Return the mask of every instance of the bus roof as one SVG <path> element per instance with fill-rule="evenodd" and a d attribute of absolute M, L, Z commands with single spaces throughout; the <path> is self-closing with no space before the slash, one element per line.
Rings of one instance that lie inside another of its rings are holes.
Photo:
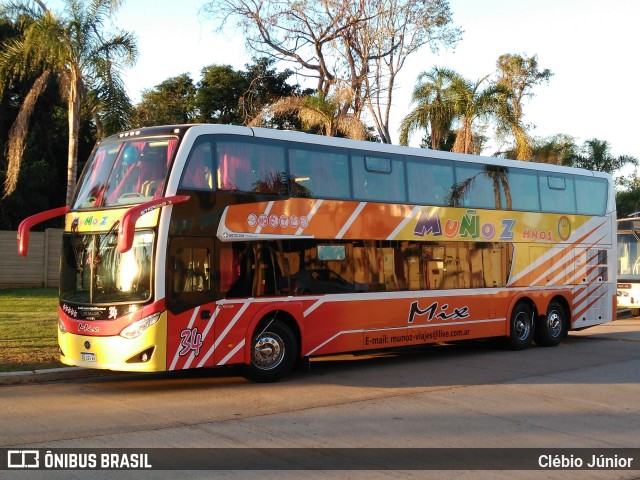
<path fill-rule="evenodd" d="M 587 176 L 610 178 L 610 174 L 584 169 L 536 162 L 520 161 L 488 156 L 482 156 L 456 153 L 444 151 L 395 145 L 325 136 L 293 131 L 231 125 L 215 124 L 185 124 L 181 125 L 172 125 L 145 127 L 114 135 L 105 139 L 100 143 L 105 143 L 133 136 L 175 135 L 182 137 L 189 131 L 190 135 L 213 134 L 228 134 L 311 144 L 380 152 L 390 154 L 453 160 L 474 163 L 482 163 L 500 166 L 561 173 L 568 173 Z"/>

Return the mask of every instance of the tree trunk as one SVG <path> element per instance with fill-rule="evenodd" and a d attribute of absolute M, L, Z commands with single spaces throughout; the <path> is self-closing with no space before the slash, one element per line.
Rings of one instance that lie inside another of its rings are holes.
<path fill-rule="evenodd" d="M 68 105 L 68 128 L 69 138 L 68 155 L 67 178 L 67 182 L 66 205 L 71 206 L 72 199 L 76 188 L 77 166 L 78 142 L 79 128 L 80 108 L 79 81 L 77 77 L 71 79 L 69 92 Z"/>
<path fill-rule="evenodd" d="M 19 112 L 9 131 L 7 143 L 7 169 L 3 197 L 5 198 L 12 194 L 15 190 L 17 185 L 22 159 L 27 137 L 29 121 L 34 109 L 37 100 L 46 88 L 51 71 L 46 69 L 37 79 L 21 104 Z"/>
<path fill-rule="evenodd" d="M 466 154 L 471 152 L 472 138 L 472 124 L 471 119 L 465 117 L 463 121 L 463 125 L 461 129 L 457 133 L 456 137 L 452 151 L 458 153 L 464 153 Z"/>

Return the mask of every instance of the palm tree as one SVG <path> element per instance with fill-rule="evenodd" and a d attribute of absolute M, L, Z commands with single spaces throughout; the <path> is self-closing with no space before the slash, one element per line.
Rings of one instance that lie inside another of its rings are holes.
<path fill-rule="evenodd" d="M 615 157 L 611 154 L 609 142 L 593 138 L 584 142 L 579 152 L 573 155 L 566 160 L 569 165 L 590 170 L 605 172 L 612 174 L 627 165 L 632 165 L 637 166 L 639 162 L 635 157 L 624 155 Z"/>
<path fill-rule="evenodd" d="M 412 102 L 417 104 L 416 108 L 409 113 L 401 122 L 400 131 L 400 145 L 408 145 L 409 136 L 418 129 L 430 129 L 431 137 L 431 149 L 440 150 L 443 141 L 450 130 L 455 116 L 454 106 L 451 100 L 451 79 L 456 75 L 452 70 L 436 67 L 429 72 L 424 72 L 419 75 L 412 96 Z"/>
<path fill-rule="evenodd" d="M 460 153 L 471 153 L 477 151 L 478 136 L 474 133 L 473 128 L 478 119 L 494 118 L 510 115 L 511 109 L 507 101 L 510 92 L 503 85 L 489 84 L 485 89 L 480 88 L 486 83 L 488 76 L 480 79 L 475 83 L 463 77 L 453 70 L 436 67 L 429 72 L 422 73 L 418 78 L 418 83 L 426 78 L 426 82 L 418 84 L 413 93 L 413 101 L 418 103 L 417 107 L 406 116 L 401 123 L 400 136 L 401 143 L 406 145 L 410 133 L 420 128 L 431 127 L 431 148 L 439 149 L 444 138 L 456 121 L 459 125 L 452 151 Z"/>
<path fill-rule="evenodd" d="M 305 129 L 316 129 L 324 136 L 336 136 L 341 135 L 347 138 L 365 140 L 366 136 L 366 128 L 363 122 L 353 115 L 345 112 L 352 103 L 352 92 L 346 87 L 336 89 L 335 93 L 326 96 L 322 93 L 305 96 L 296 95 L 282 98 L 265 108 L 250 122 L 248 126 L 260 126 L 268 117 L 296 114 Z"/>
<path fill-rule="evenodd" d="M 15 190 L 27 133 L 28 119 L 40 94 L 44 91 L 49 78 L 55 78 L 67 103 L 69 142 L 67 168 L 67 204 L 70 204 L 76 183 L 79 124 L 81 102 L 92 91 L 103 101 L 117 99 L 121 102 L 125 94 L 119 73 L 122 67 L 132 65 L 137 55 L 135 40 L 132 34 L 122 31 L 112 34 L 104 33 L 105 23 L 121 5 L 121 0 L 93 0 L 86 2 L 79 0 L 66 0 L 65 18 L 49 11 L 41 0 L 36 0 L 38 8 L 32 6 L 32 2 L 22 0 L 5 6 L 6 14 L 14 18 L 22 27 L 23 35 L 6 41 L 0 48 L 0 95 L 2 86 L 16 80 L 37 77 L 30 92 L 23 101 L 17 118 L 9 133 L 7 177 L 4 188 L 4 198 Z M 123 110 L 117 107 L 112 113 L 119 114 Z M 100 104 L 94 100 L 94 105 Z"/>
<path fill-rule="evenodd" d="M 470 153 L 474 152 L 473 146 L 476 139 L 473 130 L 473 125 L 478 119 L 497 118 L 510 115 L 510 106 L 504 101 L 510 96 L 508 91 L 503 85 L 490 84 L 482 90 L 481 86 L 487 81 L 488 76 L 483 77 L 474 83 L 455 72 L 450 79 L 450 97 L 456 117 L 460 123 L 460 127 L 457 131 L 456 137 L 452 151 L 460 153 Z"/>
<path fill-rule="evenodd" d="M 498 84 L 506 88 L 509 94 L 504 100 L 504 106 L 510 106 L 509 111 L 498 117 L 498 134 L 510 133 L 514 137 L 515 145 L 515 159 L 528 161 L 532 159 L 533 153 L 532 139 L 527 135 L 522 104 L 525 97 L 532 96 L 531 89 L 538 84 L 547 83 L 553 74 L 549 69 L 540 70 L 538 67 L 537 56 L 527 58 L 517 54 L 505 54 L 500 56 L 497 62 Z"/>
<path fill-rule="evenodd" d="M 570 165 L 573 159 L 577 154 L 578 148 L 575 143 L 575 139 L 569 135 L 563 134 L 559 134 L 546 138 L 535 139 L 532 149 L 532 160 L 539 163 L 544 163 L 558 165 Z M 517 152 L 509 152 L 515 157 Z"/>

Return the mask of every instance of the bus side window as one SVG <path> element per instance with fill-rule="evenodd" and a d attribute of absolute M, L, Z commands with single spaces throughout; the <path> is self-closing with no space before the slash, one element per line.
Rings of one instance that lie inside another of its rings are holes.
<path fill-rule="evenodd" d="M 499 168 L 487 165 L 466 164 L 458 161 L 455 167 L 456 179 L 456 183 L 450 194 L 450 206 L 469 207 L 493 209 L 500 209 L 500 192 L 501 184 L 500 177 L 506 175 Z"/>
<path fill-rule="evenodd" d="M 378 158 L 373 156 L 352 155 L 353 183 L 353 194 L 355 199 L 375 201 L 394 202 L 405 202 L 404 162 L 399 159 Z"/>
<path fill-rule="evenodd" d="M 283 146 L 264 143 L 252 143 L 246 139 L 242 143 L 238 140 L 233 142 L 222 141 L 216 142 L 216 155 L 218 163 L 216 173 L 217 188 L 221 190 L 261 193 L 276 195 L 288 195 L 284 151 Z"/>
<path fill-rule="evenodd" d="M 253 248 L 251 244 L 247 244 L 247 248 L 237 254 L 234 249 L 234 258 L 232 266 L 232 272 L 225 274 L 220 275 L 234 278 L 225 294 L 226 298 L 235 298 L 248 297 L 252 296 L 255 259 Z M 220 267 L 225 267 L 225 264 Z"/>
<path fill-rule="evenodd" d="M 539 173 L 539 182 L 541 206 L 542 212 L 576 213 L 576 204 L 573 177 L 557 174 L 547 174 Z"/>
<path fill-rule="evenodd" d="M 451 161 L 431 159 L 427 162 L 412 161 L 408 159 L 407 164 L 408 199 L 410 203 L 422 205 L 446 205 L 447 196 L 454 184 L 454 167 Z"/>
<path fill-rule="evenodd" d="M 607 191 L 608 185 L 606 179 L 602 178 L 576 177 L 574 179 L 575 183 L 576 199 L 578 214 L 591 215 L 604 215 L 606 210 L 607 200 Z"/>
<path fill-rule="evenodd" d="M 180 185 L 181 188 L 204 190 L 213 190 L 212 167 L 212 151 L 211 142 L 205 139 L 200 140 L 196 143 L 190 153 L 186 164 L 185 169 Z"/>
<path fill-rule="evenodd" d="M 220 264 L 221 292 L 226 298 L 236 298 L 278 295 L 288 287 L 286 275 L 283 275 L 283 254 L 280 247 L 276 243 L 266 242 L 262 243 L 248 243 L 242 251 L 237 252 L 236 247 L 233 248 L 233 258 L 229 259 L 230 247 L 221 246 Z"/>
<path fill-rule="evenodd" d="M 292 183 L 291 188 L 291 195 L 298 197 L 335 198 L 350 199 L 350 184 L 349 157 L 345 154 L 328 151 L 305 149 L 289 149 L 289 162 Z"/>

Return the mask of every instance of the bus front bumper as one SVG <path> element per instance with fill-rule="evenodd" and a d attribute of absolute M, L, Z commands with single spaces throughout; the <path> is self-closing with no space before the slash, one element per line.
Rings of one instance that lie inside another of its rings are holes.
<path fill-rule="evenodd" d="M 166 371 L 166 363 L 167 316 L 165 311 L 158 321 L 137 337 L 132 339 L 125 338 L 118 335 L 105 337 L 80 335 L 62 331 L 58 327 L 58 339 L 60 350 L 60 359 L 63 364 L 74 366 L 97 369 L 107 369 L 117 371 L 148 372 Z"/>

